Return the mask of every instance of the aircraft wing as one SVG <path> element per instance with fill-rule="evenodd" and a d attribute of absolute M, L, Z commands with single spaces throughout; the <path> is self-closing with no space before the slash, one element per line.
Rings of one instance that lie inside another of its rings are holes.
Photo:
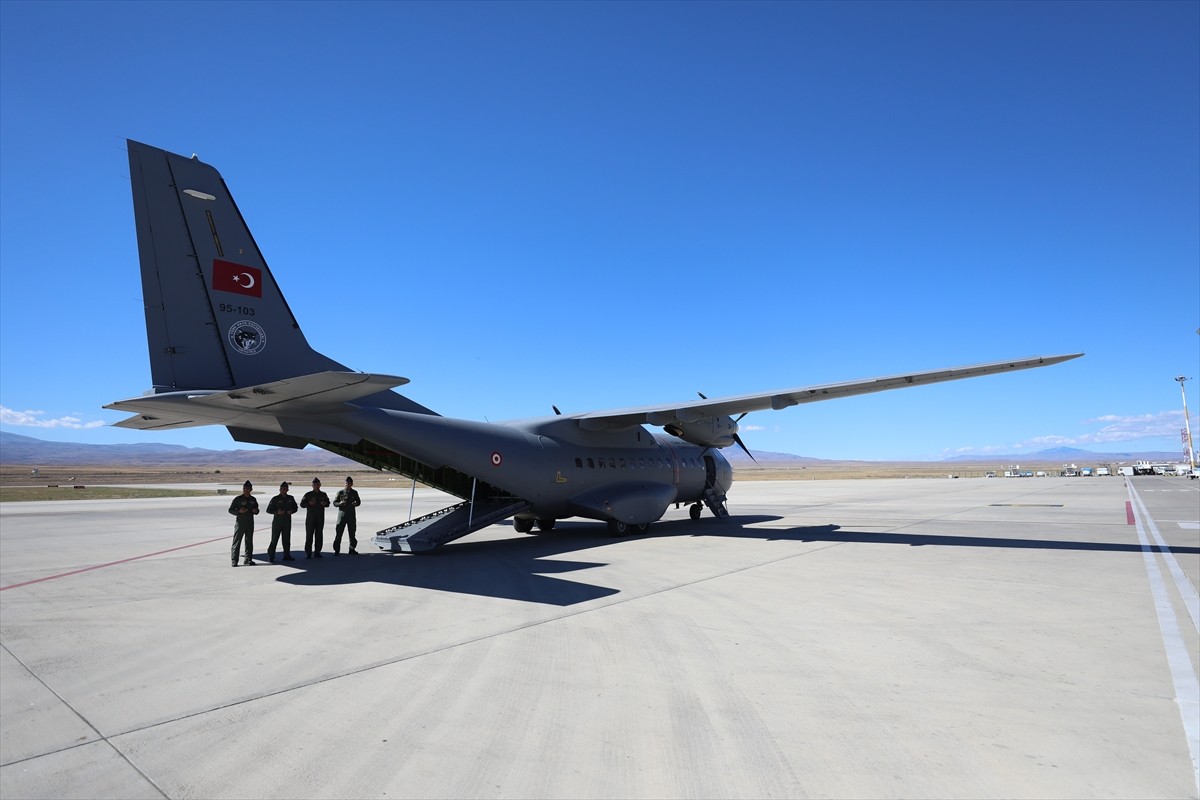
<path fill-rule="evenodd" d="M 136 412 L 134 416 L 118 422 L 114 426 L 137 429 L 167 429 L 216 424 L 230 426 L 262 427 L 253 423 L 255 417 L 308 417 L 339 408 L 343 403 L 409 383 L 404 377 L 337 371 L 327 371 L 233 390 L 215 391 L 187 391 L 152 394 L 108 404 L 104 408 Z"/>
<path fill-rule="evenodd" d="M 777 410 L 800 404 L 883 391 L 1052 365 L 1083 356 L 1076 354 L 1037 357 L 889 376 L 844 382 L 787 389 L 763 393 L 624 409 L 566 414 L 559 418 L 574 419 L 585 430 L 605 430 L 643 424 L 660 425 L 695 422 L 702 419 L 770 409 Z"/>

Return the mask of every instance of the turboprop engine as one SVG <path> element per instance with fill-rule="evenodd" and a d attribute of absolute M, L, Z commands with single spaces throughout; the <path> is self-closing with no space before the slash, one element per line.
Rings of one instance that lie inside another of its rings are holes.
<path fill-rule="evenodd" d="M 681 420 L 677 418 L 663 426 L 665 431 L 690 443 L 702 446 L 722 448 L 738 442 L 739 427 L 736 421 L 727 415 L 702 417 L 694 420 Z"/>

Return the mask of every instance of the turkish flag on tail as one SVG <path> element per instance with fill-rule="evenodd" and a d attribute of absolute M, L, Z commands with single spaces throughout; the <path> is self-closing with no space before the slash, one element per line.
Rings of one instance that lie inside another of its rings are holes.
<path fill-rule="evenodd" d="M 217 290 L 262 298 L 262 273 L 260 269 L 221 260 L 213 259 L 213 270 L 212 289 Z"/>

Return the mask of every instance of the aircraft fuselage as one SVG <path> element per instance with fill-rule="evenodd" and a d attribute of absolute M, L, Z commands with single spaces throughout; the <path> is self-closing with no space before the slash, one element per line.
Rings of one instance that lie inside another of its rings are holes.
<path fill-rule="evenodd" d="M 374 408 L 357 411 L 342 423 L 344 427 L 382 446 L 431 465 L 444 465 L 476 478 L 530 503 L 529 517 L 555 519 L 574 516 L 642 525 L 658 520 L 672 503 L 700 503 L 709 489 L 723 496 L 732 484 L 732 467 L 717 450 L 690 444 L 674 436 L 651 433 L 639 425 L 616 431 L 590 432 L 557 422 L 555 418 L 497 424 Z"/>

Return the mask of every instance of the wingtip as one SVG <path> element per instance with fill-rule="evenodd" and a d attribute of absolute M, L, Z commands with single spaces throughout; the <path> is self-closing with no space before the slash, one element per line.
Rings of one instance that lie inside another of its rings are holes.
<path fill-rule="evenodd" d="M 1051 365 L 1061 363 L 1081 357 L 1085 355 L 1083 352 L 1039 357 L 1039 362 L 1044 365 Z"/>

